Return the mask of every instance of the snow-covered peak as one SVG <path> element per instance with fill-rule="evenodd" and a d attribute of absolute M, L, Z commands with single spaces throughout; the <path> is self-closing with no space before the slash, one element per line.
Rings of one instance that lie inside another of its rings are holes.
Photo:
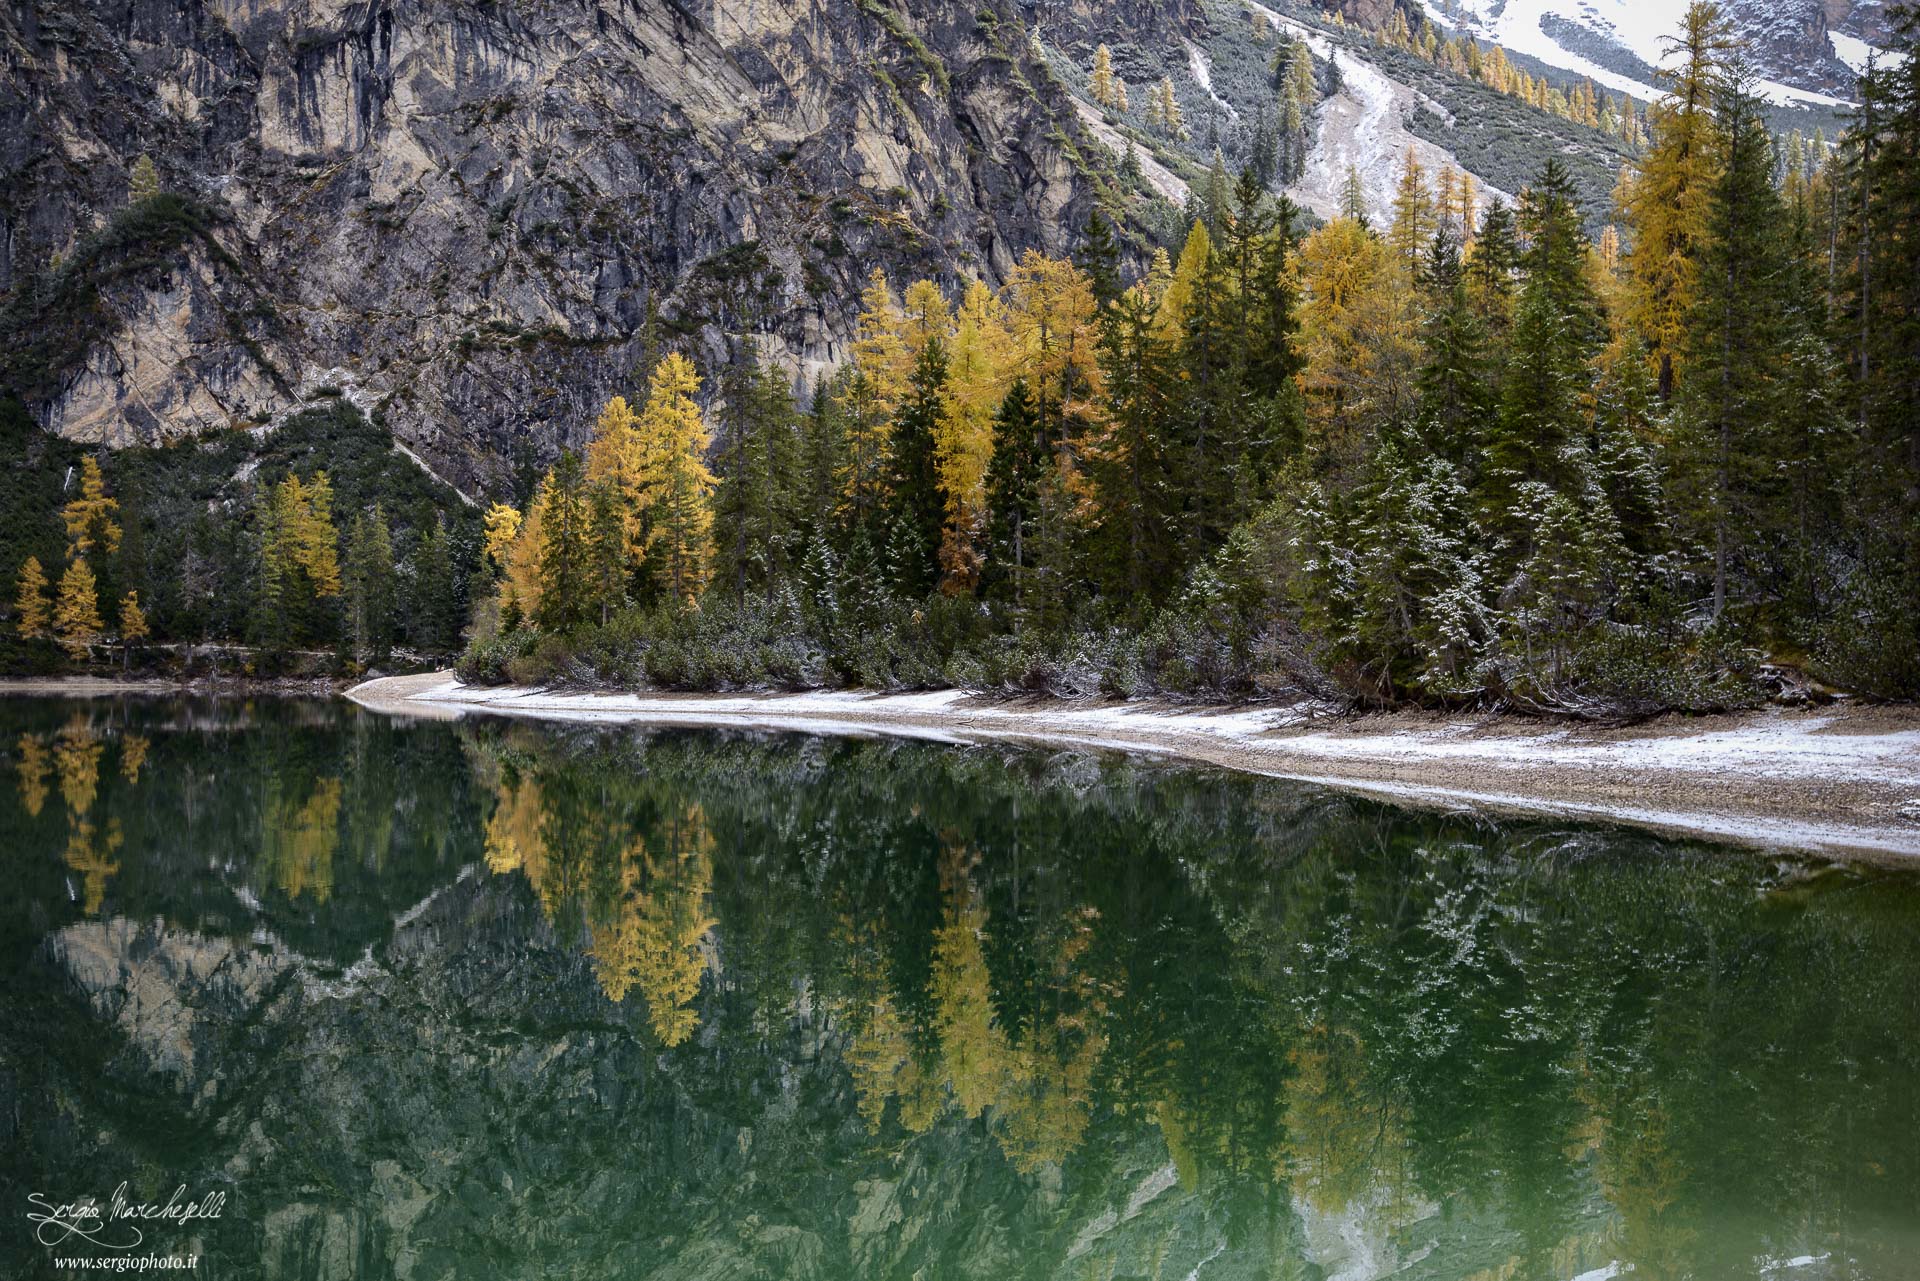
<path fill-rule="evenodd" d="M 1441 26 L 1471 33 L 1558 68 L 1589 77 L 1608 88 L 1648 99 L 1659 92 L 1654 70 L 1669 62 L 1671 42 L 1682 26 L 1689 0 L 1428 0 L 1428 12 Z M 1860 35 L 1833 35 L 1828 18 L 1834 7 L 1823 0 L 1723 0 L 1723 9 L 1763 79 L 1760 88 L 1776 102 L 1836 106 L 1852 101 L 1853 77 L 1875 48 Z M 1838 25 L 1859 27 L 1851 10 L 1865 6 L 1848 3 Z"/>

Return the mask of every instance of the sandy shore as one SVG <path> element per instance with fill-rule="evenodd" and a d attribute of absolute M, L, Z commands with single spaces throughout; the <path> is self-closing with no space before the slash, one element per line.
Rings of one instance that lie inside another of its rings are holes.
<path fill-rule="evenodd" d="M 1152 704 L 993 699 L 955 691 L 894 695 L 829 692 L 753 695 L 604 694 L 463 686 L 445 672 L 370 681 L 347 692 L 350 699 L 378 711 L 442 719 L 476 713 L 609 723 L 754 727 L 826 732 L 876 732 L 959 741 L 1017 740 L 1103 747 L 1178 756 L 1263 775 L 1297 779 L 1444 808 L 1605 819 L 1770 847 L 1866 854 L 1920 855 L 1920 709 L 1844 707 L 1802 710 L 1772 709 L 1737 716 L 1670 718 L 1622 730 L 1557 725 L 1519 718 L 1401 714 L 1329 719 L 1282 707 L 1194 708 Z"/>

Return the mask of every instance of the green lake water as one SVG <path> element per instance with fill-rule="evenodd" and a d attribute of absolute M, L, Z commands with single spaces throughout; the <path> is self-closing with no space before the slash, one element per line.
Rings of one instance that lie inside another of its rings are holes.
<path fill-rule="evenodd" d="M 0 1276 L 55 1277 L 72 1255 L 194 1257 L 198 1278 L 842 1278 L 1301 1279 L 1920 1278 L 1920 871 L 1661 839 L 1624 829 L 1427 815 L 1310 787 L 1115 755 L 854 738 L 391 720 L 338 703 L 0 700 L 0 1207 Z M 218 1217 L 148 1220 L 110 1219 L 52 1246 L 35 1206 L 114 1196 L 136 1203 L 200 1198 Z"/>

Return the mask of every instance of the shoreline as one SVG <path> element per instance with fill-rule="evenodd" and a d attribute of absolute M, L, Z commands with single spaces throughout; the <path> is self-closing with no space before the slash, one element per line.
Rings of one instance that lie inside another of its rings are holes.
<path fill-rule="evenodd" d="M 899 694 L 835 691 L 782 694 L 573 693 L 529 687 L 464 687 L 448 671 L 370 680 L 346 691 L 347 699 L 376 712 L 443 720 L 484 713 L 571 722 L 896 735 L 959 743 L 1028 742 L 1159 755 L 1330 787 L 1427 808 L 1611 822 L 1765 848 L 1876 856 L 1920 856 L 1920 708 L 1835 706 L 1704 717 L 1669 716 L 1623 730 L 1561 725 L 1508 716 L 1386 712 L 1351 718 L 1315 718 L 1299 708 L 1269 705 L 1205 708 L 1164 704 L 993 697 L 957 691 Z"/>

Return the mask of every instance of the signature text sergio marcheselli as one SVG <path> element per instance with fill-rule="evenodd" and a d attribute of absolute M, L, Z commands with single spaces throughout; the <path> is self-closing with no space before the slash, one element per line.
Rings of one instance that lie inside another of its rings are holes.
<path fill-rule="evenodd" d="M 218 1219 L 224 1210 L 227 1192 L 214 1191 L 190 1198 L 183 1183 L 164 1201 L 137 1201 L 130 1199 L 126 1182 L 122 1181 L 105 1204 L 92 1195 L 68 1202 L 55 1202 L 37 1191 L 29 1194 L 28 1220 L 34 1224 L 36 1239 L 45 1247 L 55 1247 L 76 1237 L 102 1249 L 131 1250 L 144 1243 L 143 1223 L 164 1222 L 182 1226 L 194 1221 Z"/>

